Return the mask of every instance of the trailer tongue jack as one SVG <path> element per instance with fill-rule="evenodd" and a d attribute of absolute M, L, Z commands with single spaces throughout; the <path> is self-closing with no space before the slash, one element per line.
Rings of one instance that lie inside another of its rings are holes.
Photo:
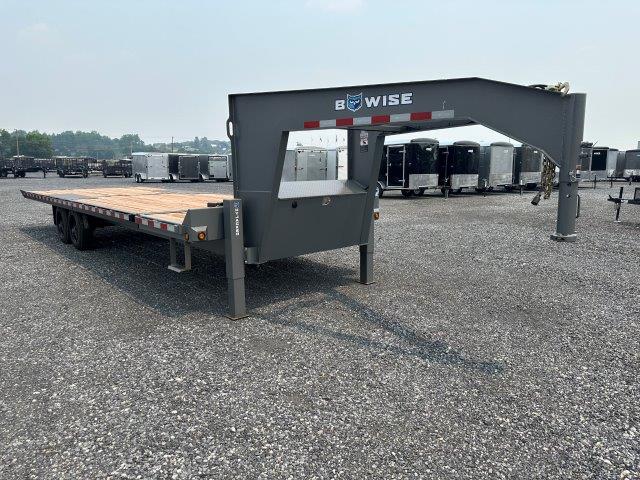
<path fill-rule="evenodd" d="M 146 210 L 140 200 L 144 187 L 135 187 L 117 199 L 101 188 L 103 197 L 96 200 L 96 192 L 22 192 L 26 197 L 50 203 L 60 208 L 169 239 L 172 270 L 184 271 L 190 267 L 190 247 L 202 248 L 225 256 L 230 318 L 246 316 L 244 284 L 244 265 L 357 245 L 360 252 L 360 283 L 373 283 L 375 192 L 385 135 L 479 124 L 538 148 L 560 167 L 560 192 L 556 231 L 551 238 L 566 241 L 575 241 L 575 218 L 577 195 L 575 168 L 582 138 L 586 97 L 582 94 L 568 94 L 476 78 L 462 79 L 230 95 L 227 132 L 232 144 L 234 189 L 233 198 L 209 199 L 198 193 L 176 195 L 164 192 L 164 203 L 159 200 L 161 195 L 155 191 L 152 210 Z M 348 144 L 348 174 L 346 179 L 321 181 L 281 182 L 289 133 L 293 131 L 324 129 L 346 129 Z M 185 264 L 177 265 L 176 242 L 185 243 Z"/>

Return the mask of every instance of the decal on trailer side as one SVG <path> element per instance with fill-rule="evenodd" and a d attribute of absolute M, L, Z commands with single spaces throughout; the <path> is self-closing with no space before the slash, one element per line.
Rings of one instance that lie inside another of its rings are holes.
<path fill-rule="evenodd" d="M 363 93 L 355 94 L 346 93 L 346 99 L 335 99 L 335 111 L 345 110 L 345 108 L 353 112 L 360 110 L 363 106 L 366 108 L 375 108 L 380 106 L 384 107 L 388 106 L 409 105 L 413 103 L 413 92 L 406 92 L 404 93 L 397 93 L 373 96 L 363 97 Z"/>

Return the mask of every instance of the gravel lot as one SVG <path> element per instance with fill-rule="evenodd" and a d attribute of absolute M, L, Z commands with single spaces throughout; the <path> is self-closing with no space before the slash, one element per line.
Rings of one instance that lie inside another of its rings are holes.
<path fill-rule="evenodd" d="M 608 185 L 582 190 L 582 209 L 576 245 L 549 241 L 554 228 L 557 199 L 530 206 L 531 194 L 462 195 L 446 200 L 439 196 L 406 199 L 390 194 L 381 200 L 381 219 L 376 224 L 375 285 L 358 285 L 358 253 L 356 247 L 270 263 L 247 270 L 247 299 L 252 317 L 235 322 L 225 319 L 226 287 L 223 259 L 195 250 L 193 272 L 178 275 L 169 271 L 167 243 L 113 227 L 98 232 L 96 249 L 82 253 L 57 241 L 48 205 L 22 199 L 18 188 L 36 189 L 133 184 L 130 179 L 41 179 L 35 173 L 29 178 L 0 180 L 1 291 L 0 308 L 0 478 L 403 478 L 640 479 L 640 256 L 640 207 L 623 206 L 623 223 L 614 225 Z M 181 184 L 164 188 L 232 192 L 229 184 Z"/>

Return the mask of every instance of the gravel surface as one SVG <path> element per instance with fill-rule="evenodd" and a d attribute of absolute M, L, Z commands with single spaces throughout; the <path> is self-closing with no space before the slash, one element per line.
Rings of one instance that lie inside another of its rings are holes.
<path fill-rule="evenodd" d="M 440 196 L 406 199 L 390 194 L 381 200 L 382 217 L 376 224 L 375 285 L 358 285 L 358 250 L 354 247 L 247 268 L 247 301 L 252 317 L 235 322 L 225 319 L 226 287 L 223 259 L 195 250 L 193 272 L 178 275 L 167 270 L 167 242 L 117 228 L 98 230 L 96 249 L 82 253 L 57 241 L 48 206 L 21 198 L 18 188 L 35 189 L 133 184 L 125 179 L 43 179 L 34 174 L 29 178 L 0 180 L 1 293 L 0 310 L 0 478 L 229 478 L 640 479 L 640 292 L 640 207 L 623 206 L 622 223 L 614 224 L 608 185 L 582 190 L 582 211 L 575 245 L 549 241 L 555 225 L 556 197 L 533 208 L 530 194 L 461 195 L 445 200 Z M 229 184 L 167 185 L 170 189 L 232 192 Z"/>

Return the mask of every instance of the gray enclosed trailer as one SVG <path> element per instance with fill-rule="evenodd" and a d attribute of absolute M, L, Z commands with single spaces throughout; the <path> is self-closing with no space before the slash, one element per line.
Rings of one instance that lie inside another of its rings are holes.
<path fill-rule="evenodd" d="M 209 179 L 219 182 L 233 181 L 232 154 L 227 155 L 207 155 Z"/>
<path fill-rule="evenodd" d="M 196 247 L 225 255 L 230 318 L 245 317 L 245 263 L 258 264 L 278 259 L 358 245 L 360 257 L 360 283 L 369 284 L 373 281 L 375 190 L 386 135 L 481 124 L 541 149 L 561 167 L 556 231 L 552 238 L 559 241 L 575 241 L 577 194 L 575 166 L 583 130 L 586 95 L 569 94 L 476 78 L 463 79 L 357 86 L 308 90 L 230 95 L 227 128 L 234 157 L 234 186 L 232 198 L 191 192 L 167 192 L 161 203 L 160 193 L 134 185 L 119 192 L 115 189 L 22 192 L 25 197 L 53 205 L 55 228 L 62 241 L 86 249 L 94 227 L 113 224 L 169 240 L 171 270 L 189 270 L 191 248 Z M 348 131 L 349 172 L 346 180 L 281 182 L 287 142 L 290 131 L 342 128 Z M 177 243 L 184 244 L 184 265 L 177 265 Z M 442 110 L 443 102 L 456 109 Z"/>
<path fill-rule="evenodd" d="M 348 177 L 348 152 L 346 146 L 339 146 L 339 147 L 327 150 L 327 180 L 346 180 Z"/>
<path fill-rule="evenodd" d="M 137 183 L 148 181 L 169 181 L 171 178 L 169 170 L 169 154 L 156 152 L 135 152 L 132 156 L 132 171 L 134 178 Z"/>
<path fill-rule="evenodd" d="M 511 143 L 503 142 L 494 142 L 487 146 L 480 146 L 480 152 L 477 189 L 481 191 L 486 190 L 491 190 L 497 187 L 511 187 L 513 180 L 513 169 L 514 147 Z"/>
<path fill-rule="evenodd" d="M 628 150 L 625 152 L 624 169 L 624 178 L 628 179 L 632 181 L 640 181 L 640 149 L 636 149 L 634 150 Z"/>
<path fill-rule="evenodd" d="M 626 151 L 618 151 L 616 161 L 616 165 L 614 174 L 614 178 L 625 178 L 625 174 L 624 169 L 625 171 L 626 157 Z"/>
<path fill-rule="evenodd" d="M 619 153 L 619 150 L 614 148 L 609 148 L 607 153 L 606 166 L 606 171 L 607 177 L 611 178 L 615 178 L 616 172 L 617 161 Z"/>
<path fill-rule="evenodd" d="M 531 188 L 536 188 L 539 183 L 541 183 L 543 162 L 544 156 L 540 150 L 534 147 L 527 145 L 524 145 L 514 148 L 513 175 L 513 185 Z"/>
<path fill-rule="evenodd" d="M 579 157 L 577 177 L 581 182 L 589 181 L 593 180 L 591 173 L 591 167 L 593 152 L 593 143 L 589 142 L 582 142 Z"/>
<path fill-rule="evenodd" d="M 327 149 L 316 147 L 295 147 L 297 148 L 287 150 L 285 156 L 282 178 L 283 182 L 307 181 L 328 180 L 328 154 Z"/>

